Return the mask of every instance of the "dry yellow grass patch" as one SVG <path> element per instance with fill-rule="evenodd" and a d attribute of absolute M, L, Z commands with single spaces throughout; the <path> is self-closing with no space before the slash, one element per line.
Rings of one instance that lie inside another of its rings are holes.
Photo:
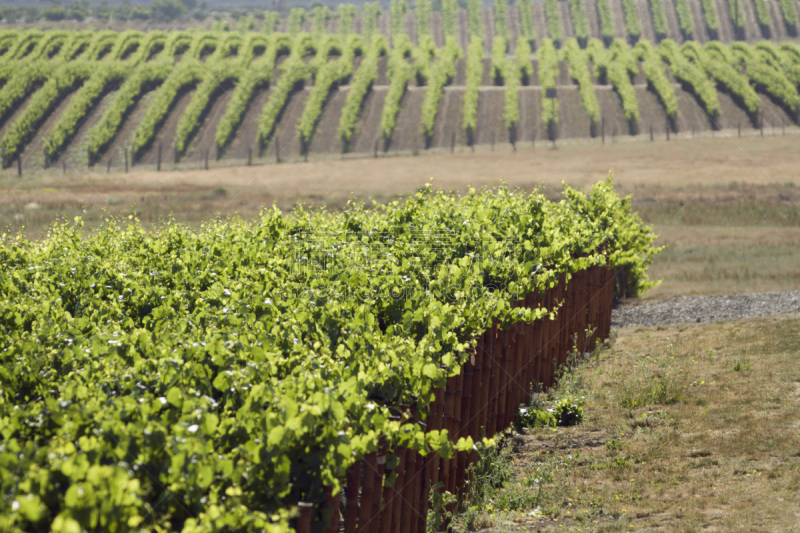
<path fill-rule="evenodd" d="M 586 394 L 586 422 L 578 427 L 536 431 L 513 437 L 513 477 L 495 492 L 483 510 L 472 510 L 472 522 L 499 531 L 717 531 L 721 532 L 800 531 L 800 315 L 705 325 L 677 326 L 619 331 L 614 343 L 571 373 L 556 393 Z"/>

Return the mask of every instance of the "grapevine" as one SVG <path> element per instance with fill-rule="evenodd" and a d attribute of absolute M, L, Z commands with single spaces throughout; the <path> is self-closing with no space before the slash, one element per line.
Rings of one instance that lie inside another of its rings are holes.
<path fill-rule="evenodd" d="M 609 44 L 614 40 L 615 33 L 609 0 L 597 0 L 596 6 L 597 6 L 601 34 L 603 41 Z"/>
<path fill-rule="evenodd" d="M 691 10 L 688 3 L 688 0 L 675 0 L 675 6 L 678 18 L 680 29 L 684 40 L 690 40 L 693 38 L 694 30 L 694 23 L 692 17 Z"/>
<path fill-rule="evenodd" d="M 93 66 L 87 62 L 72 62 L 55 70 L 41 89 L 34 94 L 29 104 L 15 122 L 8 128 L 2 139 L 3 157 L 2 164 L 3 168 L 8 168 L 16 159 L 37 132 L 41 124 L 58 104 L 71 92 L 78 88 L 93 73 Z"/>
<path fill-rule="evenodd" d="M 583 0 L 569 0 L 569 5 L 571 17 L 576 38 L 581 45 L 585 46 L 589 38 L 589 27 L 587 19 Z"/>
<path fill-rule="evenodd" d="M 344 108 L 342 113 L 338 132 L 343 144 L 347 146 L 356 130 L 356 126 L 363 103 L 378 75 L 378 66 L 379 58 L 385 55 L 387 50 L 387 45 L 383 35 L 374 35 L 366 54 L 354 77 L 347 95 Z"/>
<path fill-rule="evenodd" d="M 641 36 L 642 30 L 642 26 L 636 8 L 635 0 L 622 0 L 622 4 L 624 13 L 625 27 L 627 33 L 630 40 L 634 42 L 638 40 Z"/>
<path fill-rule="evenodd" d="M 443 95 L 443 89 L 446 84 L 455 74 L 455 60 L 461 56 L 462 52 L 454 37 L 448 37 L 438 60 L 432 67 L 431 74 L 422 106 L 421 133 L 429 142 L 433 135 L 436 116 L 438 112 L 440 101 Z"/>
<path fill-rule="evenodd" d="M 714 119 L 720 116 L 721 112 L 715 87 L 701 68 L 688 61 L 680 52 L 678 45 L 670 39 L 666 39 L 659 44 L 657 51 L 669 65 L 674 76 L 683 83 L 684 87 L 691 91 L 700 101 L 707 114 Z"/>
<path fill-rule="evenodd" d="M 652 15 L 654 31 L 657 40 L 662 40 L 667 37 L 667 26 L 666 17 L 662 0 L 649 0 L 649 3 Z"/>
<path fill-rule="evenodd" d="M 583 106 L 590 119 L 592 125 L 595 126 L 600 122 L 600 111 L 594 87 L 587 63 L 588 59 L 584 51 L 581 50 L 576 40 L 572 38 L 566 40 L 564 48 L 564 54 L 569 66 L 570 77 L 578 84 L 579 89 Z"/>
<path fill-rule="evenodd" d="M 673 87 L 665 73 L 664 66 L 661 58 L 655 50 L 650 42 L 642 40 L 635 47 L 634 52 L 642 63 L 642 67 L 649 86 L 657 95 L 665 109 L 667 116 L 675 123 L 678 117 L 678 104 Z"/>
<path fill-rule="evenodd" d="M 406 36 L 391 49 L 388 64 L 388 71 L 390 82 L 390 86 L 384 101 L 381 119 L 381 130 L 385 143 L 391 138 L 396 122 L 396 118 L 400 108 L 400 103 L 405 93 L 408 84 L 412 77 L 413 70 L 406 60 L 407 56 L 411 54 L 412 47 L 410 41 Z"/>
<path fill-rule="evenodd" d="M 562 33 L 557 0 L 544 0 L 545 6 L 545 14 L 548 36 L 555 46 L 559 46 L 562 39 Z"/>

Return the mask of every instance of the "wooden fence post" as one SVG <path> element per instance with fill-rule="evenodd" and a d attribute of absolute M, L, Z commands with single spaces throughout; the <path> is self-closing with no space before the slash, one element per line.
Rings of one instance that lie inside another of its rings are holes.
<path fill-rule="evenodd" d="M 299 502 L 298 505 L 299 515 L 297 521 L 297 533 L 310 533 L 311 527 L 311 521 L 313 508 L 313 504 L 308 502 Z"/>

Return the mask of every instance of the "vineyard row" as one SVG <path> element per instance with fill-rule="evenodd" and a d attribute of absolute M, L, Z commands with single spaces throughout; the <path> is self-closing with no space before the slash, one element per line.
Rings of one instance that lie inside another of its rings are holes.
<path fill-rule="evenodd" d="M 324 529 L 342 508 L 346 531 L 363 530 L 410 531 L 424 519 L 431 484 L 457 493 L 475 451 L 507 426 L 532 389 L 550 386 L 569 349 L 586 350 L 608 333 L 611 296 L 635 295 L 654 285 L 645 275 L 655 253 L 655 234 L 631 212 L 630 198 L 619 198 L 610 179 L 595 184 L 589 193 L 565 187 L 563 201 L 552 202 L 539 192 L 520 193 L 501 188 L 455 196 L 426 187 L 407 199 L 372 208 L 352 202 L 344 212 L 265 210 L 256 221 L 216 220 L 196 230 L 168 222 L 150 232 L 127 217 L 84 235 L 81 219 L 55 225 L 42 244 L 4 234 L 0 243 L 0 259 L 6 268 L 0 283 L 0 412 L 2 443 L 0 450 L 0 524 L 8 531 L 74 530 L 272 531 Z M 381 476 L 362 476 L 363 465 L 379 466 Z M 300 517 L 288 524 L 289 515 L 302 501 Z"/>
<path fill-rule="evenodd" d="M 386 146 L 393 136 L 397 118 L 408 86 L 425 86 L 419 135 L 430 143 L 446 86 L 453 83 L 459 58 L 465 57 L 454 36 L 447 38 L 445 46 L 438 49 L 429 36 L 415 47 L 404 33 L 396 37 L 392 47 L 381 34 L 374 33 L 369 41 L 356 34 L 323 36 L 217 32 L 173 33 L 101 32 L 88 39 L 83 32 L 58 32 L 60 41 L 42 32 L 38 41 L 32 39 L 36 32 L 20 33 L 0 57 L 0 127 L 7 123 L 0 143 L 4 168 L 15 163 L 53 111 L 70 96 L 69 105 L 44 134 L 43 153 L 45 165 L 55 162 L 70 144 L 78 128 L 108 95 L 111 100 L 86 135 L 90 165 L 100 160 L 114 142 L 139 101 L 152 91 L 147 109 L 133 131 L 129 146 L 134 163 L 151 147 L 180 97 L 191 92 L 191 99 L 179 117 L 174 138 L 168 139 L 177 157 L 185 153 L 216 100 L 228 90 L 232 94 L 215 131 L 216 155 L 223 156 L 247 113 L 258 118 L 257 138 L 243 140 L 264 153 L 270 146 L 278 124 L 293 94 L 308 84 L 311 90 L 296 128 L 303 152 L 308 150 L 327 102 L 340 86 L 350 86 L 339 121 L 339 134 L 345 148 L 358 132 L 363 105 L 387 56 L 389 85 L 382 112 L 381 131 Z M 800 76 L 800 48 L 791 42 L 778 45 L 765 41 L 756 44 L 711 42 L 702 46 L 692 40 L 680 45 L 667 38 L 657 45 L 641 39 L 634 48 L 617 38 L 607 47 L 598 39 L 589 39 L 584 50 L 577 39 L 569 38 L 560 50 L 550 38 L 542 38 L 534 55 L 529 41 L 521 36 L 509 55 L 510 43 L 498 33 L 492 43 L 490 83 L 505 86 L 504 122 L 512 137 L 520 118 L 518 87 L 537 81 L 543 91 L 556 88 L 560 62 L 566 60 L 573 83 L 578 85 L 583 105 L 594 127 L 601 118 L 594 87 L 609 83 L 619 96 L 626 119 L 633 129 L 639 121 L 639 104 L 632 82 L 640 69 L 674 125 L 679 117 L 674 86 L 676 82 L 692 94 L 712 121 L 722 116 L 717 91 L 727 92 L 757 122 L 762 109 L 757 93 L 763 93 L 787 111 L 792 120 L 798 120 Z M 484 78 L 483 31 L 476 24 L 466 56 L 465 90 L 460 127 L 471 140 L 477 128 L 477 96 Z M 545 124 L 555 127 L 558 122 L 559 100 L 541 95 L 541 115 Z M 251 108 L 255 96 L 266 89 L 271 93 L 261 109 Z M 12 119 L 14 109 L 24 110 Z M 29 51 L 18 59 L 21 49 Z"/>

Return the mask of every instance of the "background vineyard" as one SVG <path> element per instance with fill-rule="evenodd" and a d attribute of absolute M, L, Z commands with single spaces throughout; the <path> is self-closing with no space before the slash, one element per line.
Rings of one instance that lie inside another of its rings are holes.
<path fill-rule="evenodd" d="M 673 132 L 791 126 L 797 122 L 800 51 L 793 42 L 798 34 L 798 1 L 726 0 L 600 0 L 482 6 L 474 2 L 467 11 L 448 3 L 440 12 L 419 1 L 413 10 L 397 1 L 386 11 L 371 3 L 361 12 L 349 4 L 334 12 L 323 6 L 310 12 L 295 8 L 287 18 L 267 17 L 256 28 L 251 19 L 237 31 L 199 29 L 173 32 L 38 30 L 8 30 L 0 33 L 0 140 L 4 167 L 83 169 L 94 165 L 120 170 L 127 165 L 194 168 L 211 165 L 352 154 L 409 153 L 424 150 L 573 138 Z M 546 88 L 558 88 L 558 99 L 543 98 Z M 728 45 L 707 45 L 714 38 Z"/>

